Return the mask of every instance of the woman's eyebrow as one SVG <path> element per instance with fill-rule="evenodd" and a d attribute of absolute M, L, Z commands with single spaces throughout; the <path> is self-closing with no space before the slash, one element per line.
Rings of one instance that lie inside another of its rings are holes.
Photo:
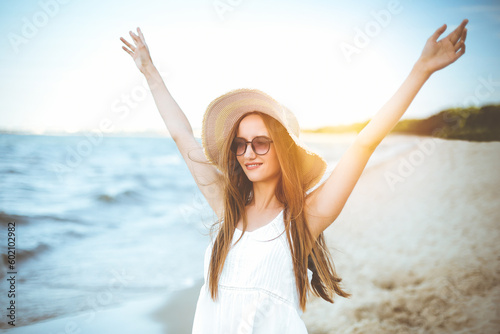
<path fill-rule="evenodd" d="M 237 136 L 234 138 L 238 138 L 243 139 L 247 141 L 250 141 L 257 137 L 262 137 L 271 138 L 267 135 L 263 134 L 259 135 L 257 135 L 250 139 L 244 138 L 246 137 Z"/>

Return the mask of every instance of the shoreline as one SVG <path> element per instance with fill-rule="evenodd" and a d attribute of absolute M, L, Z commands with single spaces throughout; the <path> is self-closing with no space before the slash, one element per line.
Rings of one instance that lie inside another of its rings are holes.
<path fill-rule="evenodd" d="M 7 332 L 14 334 L 64 333 L 97 334 L 119 333 L 124 334 L 146 333 L 151 334 L 190 334 L 199 291 L 203 283 L 203 279 L 199 279 L 190 287 L 175 291 L 168 295 L 151 295 L 135 300 L 131 300 L 109 308 L 99 310 L 90 316 L 88 312 L 52 318 L 25 326 L 5 328 Z"/>
<path fill-rule="evenodd" d="M 155 310 L 152 314 L 153 319 L 164 325 L 164 333 L 175 334 L 190 334 L 192 331 L 192 326 L 197 302 L 200 290 L 203 284 L 203 279 L 200 279 L 191 287 L 177 291 L 169 298 L 165 302 L 161 307 Z"/>

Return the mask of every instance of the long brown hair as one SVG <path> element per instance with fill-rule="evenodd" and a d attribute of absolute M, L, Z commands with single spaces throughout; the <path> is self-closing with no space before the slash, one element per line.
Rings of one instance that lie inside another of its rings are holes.
<path fill-rule="evenodd" d="M 285 229 L 293 260 L 294 274 L 299 296 L 300 308 L 305 312 L 307 299 L 307 293 L 311 287 L 315 295 L 333 303 L 334 293 L 347 298 L 351 295 L 340 288 L 341 279 L 336 274 L 331 255 L 326 245 L 323 232 L 315 241 L 308 227 L 303 210 L 306 196 L 306 190 L 310 187 L 304 182 L 299 155 L 299 149 L 288 134 L 286 129 L 275 119 L 265 114 L 258 112 L 252 112 L 260 115 L 264 122 L 274 143 L 281 170 L 281 175 L 275 190 L 275 196 L 284 206 L 284 215 Z M 223 177 L 224 210 L 223 218 L 212 225 L 211 231 L 219 230 L 213 244 L 209 270 L 209 287 L 212 299 L 216 301 L 218 294 L 218 284 L 225 260 L 232 245 L 232 239 L 238 220 L 242 218 L 244 227 L 248 226 L 245 206 L 252 200 L 252 183 L 247 177 L 230 148 L 232 141 L 235 137 L 241 120 L 249 114 L 249 112 L 240 118 L 233 128 L 228 139 L 224 144 L 219 161 L 223 162 L 220 167 Z M 310 285 L 307 274 L 307 267 L 314 273 Z"/>

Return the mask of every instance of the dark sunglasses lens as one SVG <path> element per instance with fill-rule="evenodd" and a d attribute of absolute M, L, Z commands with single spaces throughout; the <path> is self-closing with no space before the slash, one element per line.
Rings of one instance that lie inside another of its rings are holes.
<path fill-rule="evenodd" d="M 268 138 L 264 137 L 255 137 L 251 143 L 252 148 L 255 153 L 259 155 L 264 155 L 269 151 L 271 142 Z M 231 151 L 239 156 L 243 155 L 246 151 L 247 146 L 247 142 L 243 139 L 239 138 L 235 138 L 231 146 Z"/>
<path fill-rule="evenodd" d="M 237 155 L 241 155 L 245 152 L 246 144 L 243 140 L 239 139 L 235 139 L 231 148 L 233 152 Z"/>
<path fill-rule="evenodd" d="M 256 138 L 253 140 L 253 144 L 254 148 L 256 154 L 262 155 L 267 153 L 270 147 L 270 143 L 267 139 L 263 138 Z"/>

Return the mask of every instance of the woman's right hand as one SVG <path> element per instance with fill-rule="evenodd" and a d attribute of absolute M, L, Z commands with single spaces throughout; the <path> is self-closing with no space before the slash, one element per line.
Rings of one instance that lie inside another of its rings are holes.
<path fill-rule="evenodd" d="M 131 31 L 129 32 L 134 42 L 135 46 L 131 44 L 122 37 L 120 39 L 128 48 L 121 46 L 127 53 L 131 55 L 139 70 L 144 74 L 146 74 L 147 70 L 153 66 L 152 60 L 144 37 L 139 27 L 137 29 L 138 35 Z"/>

